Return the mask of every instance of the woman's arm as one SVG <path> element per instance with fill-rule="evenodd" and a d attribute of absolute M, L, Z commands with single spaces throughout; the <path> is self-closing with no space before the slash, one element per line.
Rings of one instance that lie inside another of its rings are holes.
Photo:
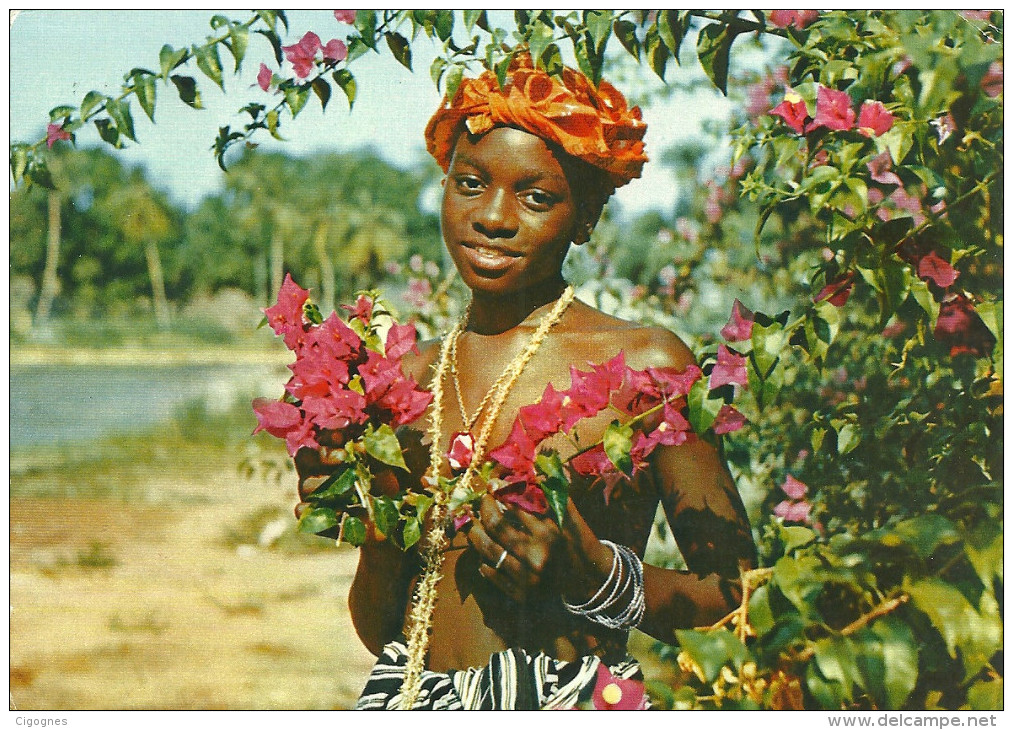
<path fill-rule="evenodd" d="M 397 636 L 401 630 L 406 604 L 410 571 L 414 561 L 392 542 L 377 535 L 371 524 L 367 526 L 367 542 L 359 548 L 359 562 L 349 593 L 348 604 L 353 625 L 361 641 L 374 655 L 379 655 L 384 644 Z M 318 451 L 303 448 L 296 454 L 295 463 L 299 477 L 298 488 L 301 501 L 295 510 L 298 516 L 306 507 L 306 498 L 326 480 L 334 467 L 323 462 Z M 333 528 L 322 536 L 337 538 L 337 528 Z M 390 472 L 378 476 L 376 481 L 383 481 L 392 476 Z"/>

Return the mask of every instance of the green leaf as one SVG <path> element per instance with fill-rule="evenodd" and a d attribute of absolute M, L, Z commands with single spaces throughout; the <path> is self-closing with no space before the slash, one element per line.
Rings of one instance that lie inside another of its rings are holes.
<path fill-rule="evenodd" d="M 346 69 L 340 69 L 335 71 L 332 77 L 345 94 L 348 100 L 350 111 L 354 105 L 357 92 L 356 82 L 353 75 Z"/>
<path fill-rule="evenodd" d="M 26 176 L 30 183 L 40 186 L 49 190 L 55 190 L 56 187 L 50 171 L 44 162 L 37 161 L 27 169 Z"/>
<path fill-rule="evenodd" d="M 809 544 L 816 539 L 816 532 L 804 526 L 782 526 L 780 528 L 782 541 L 784 544 L 784 552 L 787 554 L 798 548 Z"/>
<path fill-rule="evenodd" d="M 134 77 L 134 84 L 135 94 L 140 105 L 150 120 L 154 123 L 154 111 L 156 99 L 156 84 L 154 75 L 138 75 Z"/>
<path fill-rule="evenodd" d="M 679 645 L 702 670 L 708 684 L 716 681 L 722 667 L 731 663 L 736 669 L 741 668 L 742 664 L 749 659 L 749 651 L 735 635 L 723 629 L 711 631 L 679 630 L 675 632 Z"/>
<path fill-rule="evenodd" d="M 584 12 L 584 20 L 592 39 L 596 54 L 600 54 L 612 29 L 612 12 L 603 10 L 589 10 Z"/>
<path fill-rule="evenodd" d="M 607 426 L 603 435 L 602 441 L 605 452 L 612 464 L 623 473 L 627 475 L 632 474 L 633 466 L 631 455 L 633 430 L 630 426 L 621 424 L 617 419 Z"/>
<path fill-rule="evenodd" d="M 342 520 L 340 537 L 341 541 L 346 542 L 356 547 L 358 547 L 365 543 L 367 534 L 365 525 L 360 518 L 352 516 L 347 516 Z"/>
<path fill-rule="evenodd" d="M 552 510 L 557 524 L 562 527 L 567 511 L 569 484 L 564 468 L 558 453 L 553 452 L 543 453 L 536 456 L 535 464 L 538 469 L 545 477 L 542 482 L 541 487 Z"/>
<path fill-rule="evenodd" d="M 267 113 L 265 120 L 266 121 L 268 130 L 272 137 L 279 140 L 283 140 L 283 138 L 278 131 L 280 124 L 280 120 L 278 112 L 276 110 L 272 110 Z"/>
<path fill-rule="evenodd" d="M 336 526 L 338 522 L 337 514 L 333 509 L 321 507 L 314 507 L 303 512 L 298 522 L 297 530 L 303 533 L 318 534 Z"/>
<path fill-rule="evenodd" d="M 641 58 L 640 53 L 641 44 L 636 34 L 636 25 L 630 21 L 624 20 L 616 20 L 613 25 L 613 30 L 617 38 L 630 55 L 634 57 L 639 63 Z"/>
<path fill-rule="evenodd" d="M 648 58 L 649 65 L 658 77 L 664 81 L 667 64 L 670 57 L 670 52 L 667 46 L 661 41 L 656 32 L 653 33 L 649 32 L 645 42 Z"/>
<path fill-rule="evenodd" d="M 174 50 L 171 46 L 166 44 L 161 49 L 159 54 L 160 66 L 161 71 L 160 75 L 163 80 L 168 80 L 170 72 L 180 65 L 186 59 L 188 52 L 186 49 Z"/>
<path fill-rule="evenodd" d="M 960 535 L 955 526 L 950 520 L 940 514 L 926 514 L 903 521 L 889 527 L 870 533 L 870 537 L 889 547 L 897 546 L 902 543 L 911 546 L 920 558 L 927 559 L 943 544 L 952 544 L 960 539 Z"/>
<path fill-rule="evenodd" d="M 74 107 L 66 105 L 60 105 L 50 110 L 49 117 L 51 122 L 56 122 L 71 116 L 76 111 Z"/>
<path fill-rule="evenodd" d="M 754 321 L 751 336 L 752 349 L 750 359 L 760 380 L 767 379 L 787 345 L 788 335 L 779 322 L 775 321 L 765 327 L 758 321 Z"/>
<path fill-rule="evenodd" d="M 434 24 L 434 28 L 441 41 L 447 41 L 452 35 L 454 24 L 454 11 L 446 9 L 436 10 L 436 16 Z"/>
<path fill-rule="evenodd" d="M 905 622 L 894 616 L 888 615 L 874 622 L 870 629 L 881 640 L 884 675 L 883 679 L 885 709 L 898 710 L 902 708 L 916 685 L 918 674 L 918 643 L 911 629 Z"/>
<path fill-rule="evenodd" d="M 484 24 L 480 23 L 484 15 L 486 15 L 486 10 L 482 9 L 464 9 L 462 12 L 466 30 L 470 33 L 476 24 L 483 28 L 488 25 L 487 19 Z"/>
<path fill-rule="evenodd" d="M 284 57 L 280 38 L 273 30 L 257 30 L 255 32 L 264 36 L 271 44 L 277 64 L 280 66 L 283 62 Z"/>
<path fill-rule="evenodd" d="M 310 88 L 307 84 L 306 86 L 293 86 L 284 89 L 285 100 L 294 119 L 301 111 L 308 101 Z"/>
<path fill-rule="evenodd" d="M 823 677 L 827 680 L 839 685 L 840 696 L 848 701 L 852 700 L 854 687 L 863 685 L 862 675 L 857 665 L 858 655 L 855 644 L 848 636 L 837 636 L 816 641 L 814 649 L 814 659 Z"/>
<path fill-rule="evenodd" d="M 434 60 L 430 67 L 430 76 L 434 84 L 439 88 L 442 77 L 449 63 L 443 57 L 437 56 Z"/>
<path fill-rule="evenodd" d="M 106 96 L 96 91 L 90 91 L 85 96 L 81 104 L 80 111 L 80 116 L 82 120 L 86 120 L 91 111 L 101 104 L 106 100 Z"/>
<path fill-rule="evenodd" d="M 392 537 L 401 517 L 398 509 L 394 501 L 387 497 L 377 497 L 373 499 L 373 514 L 375 526 L 384 536 Z"/>
<path fill-rule="evenodd" d="M 106 118 L 101 118 L 94 121 L 95 125 L 102 140 L 118 148 L 121 146 L 118 129 L 110 119 Z"/>
<path fill-rule="evenodd" d="M 29 159 L 28 148 L 23 145 L 16 145 L 11 147 L 11 167 L 13 180 L 16 185 L 22 179 L 27 168 Z"/>
<path fill-rule="evenodd" d="M 325 110 L 331 96 L 331 88 L 327 81 L 320 77 L 314 79 L 311 86 L 321 103 L 322 110 Z"/>
<path fill-rule="evenodd" d="M 396 32 L 387 32 L 385 36 L 387 44 L 396 60 L 410 71 L 412 70 L 412 55 L 409 41 L 402 35 Z"/>
<path fill-rule="evenodd" d="M 202 109 L 203 107 L 200 94 L 195 79 L 188 76 L 172 75 L 170 79 L 176 88 L 180 98 L 183 102 L 196 109 Z"/>
<path fill-rule="evenodd" d="M 732 44 L 738 35 L 738 31 L 732 30 L 730 26 L 719 23 L 712 23 L 705 26 L 700 30 L 697 45 L 697 51 L 699 62 L 715 86 L 723 94 L 727 95 L 727 86 L 730 52 Z"/>
<path fill-rule="evenodd" d="M 376 42 L 377 14 L 375 10 L 358 9 L 356 13 L 356 17 L 354 27 L 359 31 L 361 40 L 365 45 L 371 49 L 376 50 Z"/>
<path fill-rule="evenodd" d="M 1002 645 L 1002 626 L 995 600 L 990 593 L 982 593 L 980 613 L 957 588 L 937 578 L 928 578 L 905 584 L 905 589 L 910 596 L 912 605 L 925 614 L 943 639 L 951 658 L 958 659 L 958 649 L 965 671 L 963 679 L 967 679 L 979 671 Z"/>
<path fill-rule="evenodd" d="M 837 446 L 838 454 L 842 456 L 854 450 L 859 444 L 861 440 L 861 434 L 857 423 L 850 422 L 846 422 L 839 427 L 835 429 L 837 433 Z"/>
<path fill-rule="evenodd" d="M 670 9 L 659 11 L 658 20 L 658 32 L 661 39 L 671 52 L 674 59 L 679 63 L 679 52 L 688 26 L 679 18 L 680 11 Z"/>
<path fill-rule="evenodd" d="M 383 424 L 377 430 L 369 429 L 362 435 L 362 442 L 368 454 L 382 463 L 400 468 L 407 471 L 408 469 L 405 463 L 401 447 L 396 435 L 388 424 Z"/>
<path fill-rule="evenodd" d="M 463 78 L 463 68 L 456 64 L 451 66 L 446 75 L 446 96 L 451 99 L 454 98 Z"/>
<path fill-rule="evenodd" d="M 193 51 L 198 68 L 209 78 L 224 91 L 224 86 L 222 72 L 222 67 L 218 49 L 216 44 L 212 44 L 205 46 L 193 46 Z"/>
<path fill-rule="evenodd" d="M 248 28 L 240 24 L 234 24 L 230 26 L 229 35 L 229 41 L 226 45 L 234 59 L 234 71 L 238 72 L 240 69 L 248 48 L 249 36 Z"/>
<path fill-rule="evenodd" d="M 355 468 L 349 467 L 332 475 L 319 486 L 316 491 L 310 494 L 307 499 L 312 502 L 321 502 L 327 500 L 331 500 L 353 492 L 357 474 Z"/>
<path fill-rule="evenodd" d="M 540 61 L 545 51 L 554 40 L 554 33 L 552 28 L 540 23 L 535 23 L 533 27 L 531 35 L 528 41 L 532 59 L 537 63 Z"/>
<path fill-rule="evenodd" d="M 420 519 L 416 518 L 410 518 L 405 521 L 404 528 L 402 532 L 402 540 L 403 548 L 407 549 L 418 543 L 421 537 Z"/>
<path fill-rule="evenodd" d="M 106 104 L 106 110 L 114 122 L 120 134 L 132 140 L 136 141 L 134 134 L 133 121 L 128 101 L 118 100 L 109 99 Z"/>

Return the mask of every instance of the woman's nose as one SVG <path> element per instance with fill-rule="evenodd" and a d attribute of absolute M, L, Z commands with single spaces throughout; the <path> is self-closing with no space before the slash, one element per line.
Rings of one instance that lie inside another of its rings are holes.
<path fill-rule="evenodd" d="M 473 217 L 473 225 L 476 231 L 491 239 L 502 238 L 511 238 L 516 234 L 518 225 L 516 212 L 511 205 L 511 197 L 508 191 L 500 189 L 491 189 L 484 195 Z"/>

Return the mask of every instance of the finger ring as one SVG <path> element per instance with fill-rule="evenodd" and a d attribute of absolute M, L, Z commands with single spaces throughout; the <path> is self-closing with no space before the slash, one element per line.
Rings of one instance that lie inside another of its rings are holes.
<path fill-rule="evenodd" d="M 494 566 L 494 570 L 498 570 L 504 562 L 508 554 L 508 552 L 505 548 L 497 561 Z"/>

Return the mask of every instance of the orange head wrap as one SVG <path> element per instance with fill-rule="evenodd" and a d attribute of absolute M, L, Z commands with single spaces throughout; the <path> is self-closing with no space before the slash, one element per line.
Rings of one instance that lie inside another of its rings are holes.
<path fill-rule="evenodd" d="M 445 172 L 448 168 L 458 138 L 465 129 L 472 134 L 482 134 L 498 126 L 507 126 L 521 129 L 557 145 L 568 154 L 604 171 L 614 187 L 619 187 L 640 176 L 643 165 L 647 160 L 642 139 L 646 130 L 638 107 L 629 108 L 625 97 L 607 81 L 601 81 L 597 89 L 584 75 L 570 68 L 564 68 L 559 79 L 533 67 L 529 54 L 519 54 L 512 64 L 504 86 L 500 88 L 496 75 L 488 70 L 477 78 L 463 80 L 452 100 L 446 98 L 428 123 L 425 134 L 428 150 Z"/>

